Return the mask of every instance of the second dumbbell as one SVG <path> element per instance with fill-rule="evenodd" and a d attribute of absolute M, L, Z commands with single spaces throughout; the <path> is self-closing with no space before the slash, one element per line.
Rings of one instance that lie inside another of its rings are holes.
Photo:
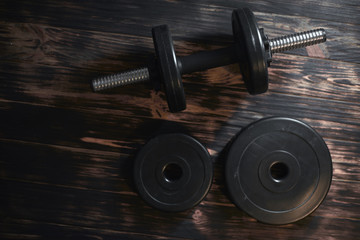
<path fill-rule="evenodd" d="M 275 53 L 316 44 L 326 41 L 326 34 L 324 29 L 318 29 L 299 33 L 272 39 L 268 39 L 263 30 L 258 28 L 254 15 L 248 8 L 234 10 L 232 16 L 232 25 L 235 44 L 226 48 L 205 52 L 200 52 L 189 56 L 179 57 L 176 56 L 171 36 L 168 27 L 164 25 L 152 28 L 152 31 L 156 55 L 156 57 L 148 67 L 141 68 L 125 72 L 98 78 L 92 81 L 92 86 L 95 92 L 106 89 L 150 80 L 154 82 L 154 86 L 159 86 L 161 82 L 164 86 L 169 108 L 171 112 L 176 112 L 186 109 L 186 104 L 185 95 L 183 87 L 181 75 L 184 74 L 236 63 L 238 62 L 247 88 L 250 94 L 258 94 L 267 91 L 268 87 L 268 73 L 267 68 L 272 59 L 272 54 Z"/>

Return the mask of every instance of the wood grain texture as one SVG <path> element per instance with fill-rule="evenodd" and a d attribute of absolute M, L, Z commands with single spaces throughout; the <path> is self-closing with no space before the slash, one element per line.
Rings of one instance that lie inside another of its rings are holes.
<path fill-rule="evenodd" d="M 358 239 L 360 234 L 360 7 L 356 0 L 296 1 L 171 1 L 70 1 L 6 1 L 0 1 L 0 192 L 0 239 L 223 239 L 227 238 L 238 239 Z M 281 226 L 266 225 L 258 222 L 236 207 L 229 199 L 225 184 L 223 171 L 228 143 L 245 126 L 255 120 L 272 115 L 293 117 L 308 123 L 323 137 L 329 148 L 333 162 L 333 181 L 327 197 L 320 207 L 308 217 L 295 223 Z M 174 39 L 177 54 L 181 56 L 204 50 L 209 50 L 232 44 L 230 17 L 232 9 L 239 7 L 249 7 L 254 11 L 259 24 L 270 37 L 321 27 L 327 31 L 327 43 L 275 55 L 269 71 L 270 84 L 268 93 L 252 96 L 247 93 L 237 65 L 225 66 L 183 76 L 188 108 L 180 113 L 169 113 L 163 92 L 155 92 L 147 85 L 138 85 L 96 93 L 91 92 L 90 80 L 100 75 L 145 65 L 154 53 L 150 27 L 168 23 Z M 147 206 L 135 191 L 132 179 L 132 163 L 137 150 L 151 137 L 166 131 L 189 133 L 204 144 L 210 152 L 214 166 L 213 184 L 207 197 L 195 208 L 179 213 L 164 213 Z"/>

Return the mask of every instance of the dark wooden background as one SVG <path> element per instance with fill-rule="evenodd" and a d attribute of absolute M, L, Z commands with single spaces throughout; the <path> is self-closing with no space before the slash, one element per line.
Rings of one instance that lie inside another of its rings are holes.
<path fill-rule="evenodd" d="M 130 0 L 80 1 L 37 1 L 1 0 L 0 5 L 0 172 L 0 239 L 144 239 L 160 238 L 165 239 L 187 238 L 196 239 L 261 239 L 269 237 L 277 239 L 359 239 L 360 229 L 360 5 L 358 0 L 254 1 L 201 0 L 197 1 L 136 1 Z M 294 224 L 275 226 L 259 223 L 232 204 L 228 198 L 224 180 L 223 167 L 225 158 L 224 147 L 238 131 L 254 120 L 273 115 L 293 117 L 308 123 L 323 136 L 331 152 L 334 168 L 332 186 L 323 204 L 310 216 Z M 266 94 L 252 96 L 247 93 L 236 65 L 217 68 L 183 77 L 188 106 L 186 112 L 169 113 L 163 92 L 150 91 L 148 85 L 139 85 L 92 94 L 89 83 L 93 77 L 144 65 L 153 53 L 151 26 L 169 24 L 179 56 L 202 50 L 214 49 L 230 44 L 232 40 L 230 18 L 232 9 L 246 6 L 253 10 L 259 23 L 270 37 L 321 27 L 326 29 L 329 41 L 320 45 L 276 55 L 269 71 L 270 89 Z M 132 162 L 137 150 L 151 137 L 164 130 L 187 132 L 200 140 L 210 151 L 215 168 L 213 184 L 207 197 L 197 207 L 181 213 L 165 213 L 148 207 L 134 190 L 132 179 Z"/>

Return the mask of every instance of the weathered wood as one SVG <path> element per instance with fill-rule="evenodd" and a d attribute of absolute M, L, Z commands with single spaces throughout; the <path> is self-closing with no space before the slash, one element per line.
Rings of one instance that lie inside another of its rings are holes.
<path fill-rule="evenodd" d="M 131 67 L 131 64 L 137 64 L 142 61 L 146 63 L 147 57 L 154 53 L 151 35 L 151 25 L 147 30 L 146 36 L 130 35 L 132 32 L 118 33 L 111 33 L 95 31 L 88 31 L 68 28 L 54 27 L 42 24 L 28 23 L 18 23 L 0 22 L 1 31 L 0 42 L 4 47 L 0 60 L 21 60 L 50 65 L 57 65 L 68 66 L 71 60 L 72 66 L 91 70 L 102 68 L 100 70 L 119 70 L 125 67 Z M 302 17 L 291 17 L 282 15 L 261 13 L 255 14 L 260 26 L 264 28 L 270 38 L 301 31 L 323 27 L 327 33 L 327 43 L 305 49 L 294 50 L 287 53 L 329 59 L 360 63 L 360 31 L 357 25 L 351 24 L 343 24 L 342 26 L 335 22 L 331 22 Z M 178 55 L 186 55 L 196 51 L 212 49 L 232 44 L 233 41 L 230 18 L 225 22 L 217 23 L 212 30 L 206 32 L 193 30 L 188 33 L 183 33 L 179 24 L 173 24 L 169 26 L 176 42 L 175 46 Z M 191 19 L 187 19 L 188 24 L 194 25 Z M 152 26 L 159 24 L 154 22 Z"/>
<path fill-rule="evenodd" d="M 44 1 L 5 1 L 0 2 L 0 198 L 0 239 L 62 239 L 66 238 L 113 239 L 261 239 L 268 237 L 279 239 L 307 238 L 320 239 L 356 239 L 360 233 L 360 44 L 359 5 L 356 0 L 342 1 L 334 0 L 320 1 L 221 1 L 217 0 L 201 1 L 93 1 L 80 2 L 66 1 L 59 3 Z M 274 115 L 279 115 L 297 118 L 310 124 L 326 141 L 333 159 L 333 180 L 328 196 L 319 208 L 310 216 L 296 223 L 280 226 L 261 224 L 234 206 L 228 197 L 223 172 L 228 142 L 244 127 L 256 119 Z M 188 106 L 186 111 L 174 114 L 169 113 L 163 92 L 150 91 L 147 85 L 130 86 L 101 93 L 91 93 L 90 80 L 98 75 L 144 65 L 153 54 L 151 27 L 165 23 L 170 26 L 178 56 L 198 51 L 215 49 L 232 43 L 230 16 L 233 8 L 249 7 L 254 11 L 260 26 L 265 28 L 270 37 L 321 27 L 325 28 L 328 34 L 328 42 L 319 45 L 276 55 L 269 70 L 270 88 L 266 94 L 252 96 L 247 93 L 236 64 L 183 76 Z M 165 131 L 177 131 L 189 133 L 198 139 L 209 149 L 214 165 L 214 179 L 209 194 L 197 207 L 181 213 L 165 213 L 149 208 L 137 194 L 132 183 L 132 163 L 137 150 L 152 136 Z"/>
<path fill-rule="evenodd" d="M 57 108 L 14 103 L 6 103 L 1 122 L 6 127 L 1 132 L 0 137 L 4 138 L 85 148 L 91 148 L 95 145 L 97 149 L 115 151 L 119 148 L 125 147 L 129 144 L 138 143 L 143 143 L 146 139 L 160 131 L 166 125 L 166 121 L 153 119 L 149 110 L 143 114 L 139 111 L 139 116 L 128 116 L 124 110 L 111 110 L 95 111 Z M 358 141 L 359 133 L 359 122 L 357 118 L 353 119 L 352 115 L 356 115 L 356 110 L 345 112 L 343 107 L 339 107 L 337 112 L 337 105 L 333 103 L 334 111 L 329 113 L 325 106 L 328 101 L 313 102 L 311 101 L 299 103 L 299 98 L 288 98 L 285 104 L 282 97 L 266 98 L 270 102 L 266 103 L 254 98 L 250 100 L 240 102 L 241 108 L 235 108 L 223 115 L 210 112 L 205 112 L 203 116 L 191 121 L 198 113 L 189 113 L 177 114 L 175 118 L 171 115 L 164 115 L 177 121 L 199 138 L 212 149 L 220 151 L 231 138 L 244 126 L 261 117 L 285 114 L 281 111 L 288 111 L 286 115 L 304 120 L 314 127 L 325 139 L 341 140 L 345 142 Z M 243 111 L 242 114 L 251 115 L 251 118 L 245 118 L 234 110 Z M 342 111 L 346 118 L 340 124 L 336 121 L 342 118 Z M 303 105 L 308 106 L 314 106 L 314 110 L 308 110 Z M 332 150 L 337 148 L 336 143 L 329 146 Z M 359 149 L 353 148 L 354 153 L 359 153 Z M 202 121 L 206 121 L 212 125 L 204 125 Z M 339 118 L 334 118 L 334 114 L 339 114 Z M 218 139 L 223 139 L 219 143 Z"/>
<path fill-rule="evenodd" d="M 120 152 L 114 152 L 94 150 L 46 144 L 32 143 L 15 140 L 1 140 L 1 150 L 3 157 L 7 161 L 1 160 L 2 169 L 0 173 L 3 178 L 10 179 L 17 179 L 23 181 L 71 187 L 72 183 L 80 188 L 84 188 L 108 191 L 117 191 L 112 187 L 116 186 L 116 182 L 124 181 L 124 184 L 132 178 L 132 165 L 134 156 L 136 152 L 136 148 L 129 149 L 128 153 L 124 151 Z M 356 161 L 349 162 L 339 161 L 334 161 L 334 181 L 339 181 L 360 182 L 359 175 L 360 169 Z M 221 176 L 222 161 L 216 161 L 215 164 L 220 168 L 214 170 Z M 340 150 L 332 150 L 333 156 L 345 154 Z M 218 183 L 214 182 L 213 188 L 220 188 L 222 183 Z M 343 143 L 338 148 L 345 148 L 347 145 Z M 132 192 L 135 190 L 127 187 L 126 191 Z M 35 149 L 39 150 L 36 152 L 32 151 Z M 357 157 L 351 155 L 347 157 Z M 21 152 L 16 150 L 20 148 Z M 212 158 L 215 159 L 215 153 Z"/>
<path fill-rule="evenodd" d="M 107 230 L 133 233 L 135 229 L 143 235 L 160 235 L 170 238 L 174 237 L 197 238 L 244 237 L 250 234 L 256 238 L 261 238 L 275 231 L 283 238 L 289 238 L 296 232 L 301 236 L 310 236 L 316 238 L 324 236 L 324 232 L 315 226 L 326 224 L 328 228 L 325 236 L 339 237 L 345 233 L 349 237 L 355 237 L 357 229 L 356 221 L 359 206 L 349 205 L 348 202 L 359 194 L 359 183 L 352 183 L 334 182 L 328 197 L 318 210 L 309 217 L 296 223 L 276 227 L 256 222 L 240 210 L 235 208 L 224 196 L 222 192 L 214 191 L 209 194 L 205 201 L 195 208 L 181 213 L 165 213 L 151 208 L 144 204 L 140 198 L 125 193 L 96 191 L 92 190 L 59 186 L 50 186 L 46 184 L 33 184 L 25 182 L 12 181 L 8 180 L 4 182 L 5 187 L 10 186 L 6 195 L 0 197 L 3 202 L 5 196 L 13 202 L 4 211 L 5 216 L 8 214 L 12 216 L 5 224 L 20 222 L 22 218 L 24 223 L 35 226 L 40 223 L 57 224 L 66 228 L 66 225 L 77 226 L 81 228 Z M 36 234 L 43 234 L 40 228 Z M 216 207 L 211 203 L 216 200 Z M 12 228 L 8 228 L 12 234 Z M 16 209 L 11 207 L 16 205 Z"/>
<path fill-rule="evenodd" d="M 187 29 L 191 29 L 198 24 L 202 25 L 200 30 L 205 31 L 210 26 L 219 22 L 224 22 L 228 23 L 231 11 L 235 8 L 248 7 L 255 11 L 263 12 L 269 14 L 279 14 L 291 16 L 304 16 L 316 19 L 323 19 L 331 22 L 359 24 L 359 6 L 357 0 L 330 0 L 321 2 L 310 0 L 298 2 L 277 1 L 273 0 L 254 1 L 248 0 L 240 2 L 213 0 L 215 1 L 187 1 L 187 3 L 175 1 L 158 1 L 154 0 L 146 1 L 139 1 L 135 2 L 131 0 L 115 1 L 112 0 L 104 1 L 99 10 L 99 3 L 94 0 L 84 3 L 80 2 L 76 3 L 72 1 L 63 1 L 60 7 L 57 3 L 46 1 L 8 1 L 1 1 L 0 10 L 0 19 L 5 21 L 28 22 L 43 22 L 50 23 L 55 26 L 76 28 L 83 29 L 99 29 L 106 32 L 117 28 L 116 32 L 121 32 L 125 30 L 129 30 L 139 35 L 146 33 L 142 31 L 148 27 L 149 22 L 156 22 L 160 24 L 174 22 L 182 23 L 191 20 L 194 26 L 184 25 Z"/>

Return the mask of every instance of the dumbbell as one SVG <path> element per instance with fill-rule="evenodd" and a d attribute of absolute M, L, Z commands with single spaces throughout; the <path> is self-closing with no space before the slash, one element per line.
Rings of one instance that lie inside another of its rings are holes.
<path fill-rule="evenodd" d="M 242 75 L 247 89 L 250 94 L 258 94 L 266 92 L 268 88 L 268 73 L 267 68 L 272 60 L 272 54 L 316 44 L 326 41 L 326 34 L 324 29 L 317 29 L 270 39 L 264 33 L 263 28 L 258 28 L 254 15 L 250 9 L 246 8 L 234 10 L 232 14 L 232 27 L 235 44 L 228 47 L 211 51 L 206 51 L 200 52 L 187 56 L 177 57 L 175 53 L 171 36 L 167 25 L 163 25 L 152 28 L 152 33 L 155 50 L 155 58 L 149 66 L 98 78 L 92 81 L 92 87 L 94 91 L 98 91 L 110 88 L 147 81 L 152 81 L 154 86 L 164 85 L 168 105 L 171 112 L 183 111 L 186 107 L 186 102 L 181 75 L 235 63 L 239 63 Z"/>

